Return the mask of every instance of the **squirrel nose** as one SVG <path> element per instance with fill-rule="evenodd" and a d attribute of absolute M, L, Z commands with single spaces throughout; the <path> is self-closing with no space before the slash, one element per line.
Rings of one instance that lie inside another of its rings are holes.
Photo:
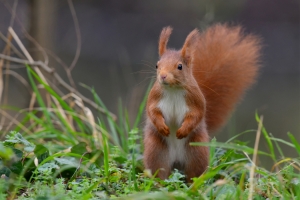
<path fill-rule="evenodd" d="M 164 80 L 165 80 L 167 76 L 168 75 L 164 74 L 162 76 L 161 74 L 161 79 Z"/>

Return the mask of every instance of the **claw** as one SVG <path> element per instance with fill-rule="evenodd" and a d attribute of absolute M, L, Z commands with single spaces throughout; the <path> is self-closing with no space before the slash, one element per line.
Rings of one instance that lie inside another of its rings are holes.
<path fill-rule="evenodd" d="M 168 126 L 164 125 L 163 127 L 159 129 L 159 133 L 165 136 L 168 136 L 170 133 Z"/>
<path fill-rule="evenodd" d="M 176 137 L 179 139 L 181 139 L 187 137 L 188 133 L 184 133 L 181 129 L 178 129 L 176 133 Z"/>

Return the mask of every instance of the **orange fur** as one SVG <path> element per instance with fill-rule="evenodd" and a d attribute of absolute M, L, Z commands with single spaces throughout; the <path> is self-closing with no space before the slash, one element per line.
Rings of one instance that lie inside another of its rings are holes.
<path fill-rule="evenodd" d="M 168 27 L 164 28 L 161 33 L 159 43 L 159 51 L 160 59 L 157 64 L 157 79 L 149 94 L 146 108 L 147 110 L 147 122 L 144 130 L 145 134 L 144 141 L 144 160 L 145 168 L 150 169 L 154 173 L 158 170 L 158 177 L 163 179 L 167 178 L 175 166 L 184 172 L 189 183 L 192 177 L 199 176 L 203 173 L 208 165 L 208 160 L 209 152 L 207 147 L 190 146 L 189 142 L 209 142 L 209 133 L 218 129 L 223 125 L 236 104 L 239 100 L 246 89 L 254 82 L 258 69 L 258 62 L 260 47 L 258 38 L 252 35 L 244 35 L 241 30 L 241 27 L 230 27 L 226 25 L 217 24 L 200 34 L 197 29 L 191 32 L 187 37 L 181 50 L 178 51 L 167 49 L 167 43 L 173 28 Z"/>
<path fill-rule="evenodd" d="M 161 56 L 166 50 L 166 46 L 171 33 L 172 33 L 172 28 L 170 27 L 167 27 L 163 28 L 163 29 L 160 36 L 159 43 L 159 55 Z"/>
<path fill-rule="evenodd" d="M 260 39 L 252 35 L 244 35 L 240 27 L 230 27 L 226 25 L 217 24 L 206 31 L 200 36 L 193 62 L 193 74 L 207 101 L 206 110 L 206 122 L 208 131 L 211 132 L 218 130 L 223 125 L 236 104 L 240 99 L 247 88 L 252 85 L 255 80 L 259 68 L 258 61 L 260 54 Z"/>

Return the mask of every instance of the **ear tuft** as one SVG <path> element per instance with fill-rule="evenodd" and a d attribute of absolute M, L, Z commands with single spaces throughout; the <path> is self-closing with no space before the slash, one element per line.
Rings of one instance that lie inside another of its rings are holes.
<path fill-rule="evenodd" d="M 169 40 L 170 34 L 172 33 L 172 29 L 169 25 L 168 27 L 164 27 L 160 35 L 159 42 L 159 55 L 160 57 L 165 53 L 168 40 Z"/>
<path fill-rule="evenodd" d="M 186 64 L 190 64 L 192 58 L 193 48 L 197 44 L 199 37 L 199 31 L 196 29 L 194 29 L 187 37 L 183 46 L 181 50 L 181 55 L 183 59 L 188 63 Z"/>

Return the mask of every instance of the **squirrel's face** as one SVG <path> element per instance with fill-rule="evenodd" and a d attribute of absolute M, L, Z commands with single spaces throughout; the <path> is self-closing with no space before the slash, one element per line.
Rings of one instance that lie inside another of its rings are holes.
<path fill-rule="evenodd" d="M 198 29 L 193 30 L 187 37 L 183 46 L 181 50 L 177 51 L 173 50 L 167 48 L 167 43 L 169 38 L 172 31 L 172 27 L 165 27 L 162 31 L 160 36 L 158 48 L 160 57 L 160 60 L 158 61 L 156 66 L 157 70 L 157 80 L 162 86 L 169 87 L 179 87 L 183 88 L 187 85 L 189 81 L 192 81 L 193 76 L 192 74 L 191 63 L 194 50 L 194 44 L 196 44 L 199 37 Z"/>
<path fill-rule="evenodd" d="M 192 72 L 191 68 L 192 67 L 187 65 L 187 64 L 182 57 L 181 59 L 181 53 L 178 51 L 171 50 L 167 50 L 161 57 L 161 58 L 157 63 L 156 67 L 157 71 L 157 80 L 162 86 L 169 87 L 184 87 L 188 81 L 188 77 L 190 77 Z"/>

